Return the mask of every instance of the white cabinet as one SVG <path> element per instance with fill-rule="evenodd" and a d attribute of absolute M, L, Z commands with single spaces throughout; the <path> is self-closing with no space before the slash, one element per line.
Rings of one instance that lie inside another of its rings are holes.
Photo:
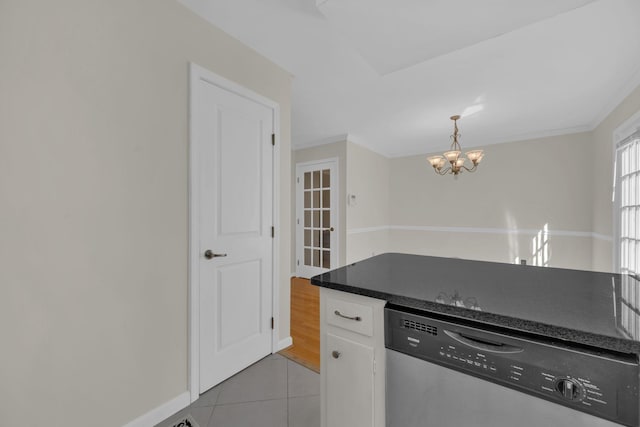
<path fill-rule="evenodd" d="M 373 369 L 374 351 L 371 347 L 362 345 L 350 340 L 329 333 L 326 337 L 327 341 L 327 347 L 332 354 L 328 359 L 326 365 L 326 408 L 327 426 L 372 427 L 374 418 L 373 395 L 374 388 L 373 379 Z"/>
<path fill-rule="evenodd" d="M 320 288 L 321 316 L 321 412 L 322 427 L 385 427 L 385 400 L 384 396 L 385 380 L 384 318 L 384 301 L 324 288 Z"/>

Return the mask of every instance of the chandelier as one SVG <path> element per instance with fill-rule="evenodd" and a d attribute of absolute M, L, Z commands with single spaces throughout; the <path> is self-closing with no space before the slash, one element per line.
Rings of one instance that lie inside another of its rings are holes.
<path fill-rule="evenodd" d="M 473 173 L 484 156 L 483 150 L 474 150 L 466 152 L 466 157 L 462 155 L 462 151 L 458 139 L 460 135 L 458 131 L 457 122 L 460 118 L 459 114 L 450 117 L 454 122 L 454 133 L 450 136 L 453 140 L 450 151 L 444 152 L 443 155 L 432 156 L 427 158 L 428 162 L 433 166 L 435 172 L 440 175 L 450 174 L 457 175 L 465 170 Z M 465 164 L 467 157 L 473 166 L 469 169 Z M 448 161 L 449 165 L 446 169 L 444 167 Z"/>

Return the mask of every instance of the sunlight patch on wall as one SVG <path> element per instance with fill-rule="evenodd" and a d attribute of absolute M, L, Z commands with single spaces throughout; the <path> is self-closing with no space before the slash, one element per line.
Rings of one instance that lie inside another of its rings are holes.
<path fill-rule="evenodd" d="M 541 230 L 538 231 L 537 235 L 533 237 L 532 242 L 532 265 L 536 266 L 549 267 L 550 253 L 549 232 L 548 223 L 546 223 Z"/>

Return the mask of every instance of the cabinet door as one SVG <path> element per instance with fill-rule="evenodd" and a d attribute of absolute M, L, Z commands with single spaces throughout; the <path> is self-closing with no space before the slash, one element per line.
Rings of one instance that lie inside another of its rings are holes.
<path fill-rule="evenodd" d="M 336 427 L 373 427 L 373 401 L 374 397 L 373 374 L 374 352 L 373 348 L 365 346 L 345 338 L 327 333 L 327 346 L 326 383 L 326 406 L 327 426 Z"/>

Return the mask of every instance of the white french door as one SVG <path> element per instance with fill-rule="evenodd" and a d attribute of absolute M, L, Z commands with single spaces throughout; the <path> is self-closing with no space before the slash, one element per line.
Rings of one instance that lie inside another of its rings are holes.
<path fill-rule="evenodd" d="M 313 276 L 338 267 L 338 233 L 337 214 L 338 210 L 337 183 L 337 159 L 318 162 L 296 164 L 296 276 L 308 278 Z"/>
<path fill-rule="evenodd" d="M 198 191 L 192 196 L 195 200 L 197 235 L 193 236 L 192 251 L 197 251 L 197 265 L 193 270 L 197 276 L 199 296 L 199 392 L 205 391 L 272 352 L 273 184 L 273 151 L 272 138 L 274 122 L 274 109 L 245 95 L 219 86 L 216 81 L 200 77 L 192 80 L 191 140 L 198 172 L 192 187 Z"/>

